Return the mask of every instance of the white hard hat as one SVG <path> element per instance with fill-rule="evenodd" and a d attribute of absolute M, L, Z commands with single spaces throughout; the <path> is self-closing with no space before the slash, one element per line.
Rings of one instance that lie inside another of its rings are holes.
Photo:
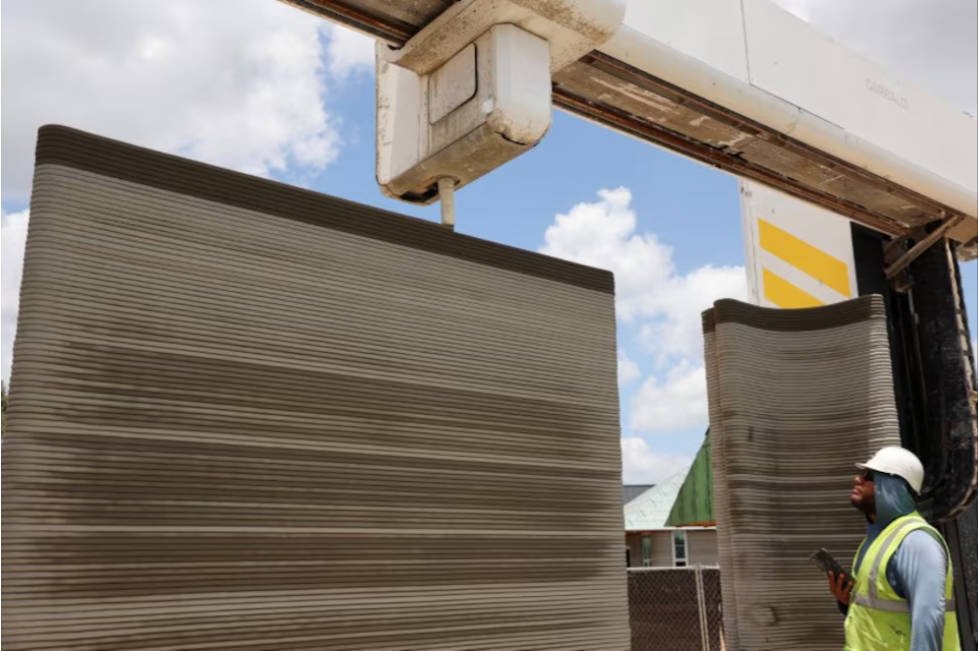
<path fill-rule="evenodd" d="M 867 469 L 901 477 L 908 483 L 915 493 L 919 494 L 923 483 L 924 473 L 923 465 L 916 455 L 902 447 L 894 446 L 888 446 L 882 448 L 864 463 L 855 464 L 857 468 Z"/>

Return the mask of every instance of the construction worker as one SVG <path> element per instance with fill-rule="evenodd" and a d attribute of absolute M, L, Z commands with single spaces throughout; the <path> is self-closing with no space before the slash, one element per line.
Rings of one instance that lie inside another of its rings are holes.
<path fill-rule="evenodd" d="M 849 501 L 867 517 L 867 532 L 855 555 L 852 572 L 854 579 L 829 572 L 829 586 L 845 614 L 845 649 L 855 651 L 883 650 L 942 651 L 959 649 L 957 621 L 954 609 L 950 553 L 941 535 L 916 511 L 915 502 L 923 482 L 923 466 L 914 453 L 899 447 L 883 447 L 869 460 L 856 466 L 861 472 L 854 477 Z"/>

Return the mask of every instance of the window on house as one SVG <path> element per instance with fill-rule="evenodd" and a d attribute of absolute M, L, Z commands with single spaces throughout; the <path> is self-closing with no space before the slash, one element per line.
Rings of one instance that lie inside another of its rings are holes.
<path fill-rule="evenodd" d="M 652 540 L 650 535 L 643 535 L 641 540 L 642 552 L 642 565 L 647 567 L 652 565 Z"/>
<path fill-rule="evenodd" d="M 687 548 L 686 531 L 675 530 L 672 532 L 673 546 L 673 552 L 674 566 L 679 567 L 685 567 L 687 564 Z"/>
<path fill-rule="evenodd" d="M 630 552 L 630 550 L 626 545 L 625 552 L 626 567 L 631 567 Z"/>

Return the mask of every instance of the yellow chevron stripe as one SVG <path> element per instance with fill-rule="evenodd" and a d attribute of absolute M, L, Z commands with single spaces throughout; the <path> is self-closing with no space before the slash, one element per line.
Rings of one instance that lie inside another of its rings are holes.
<path fill-rule="evenodd" d="M 819 306 L 824 304 L 822 301 L 788 281 L 764 267 L 762 270 L 764 297 L 779 308 L 799 308 Z"/>
<path fill-rule="evenodd" d="M 762 219 L 758 219 L 760 247 L 809 275 L 848 298 L 852 296 L 851 292 L 848 267 L 846 263 L 780 228 Z"/>

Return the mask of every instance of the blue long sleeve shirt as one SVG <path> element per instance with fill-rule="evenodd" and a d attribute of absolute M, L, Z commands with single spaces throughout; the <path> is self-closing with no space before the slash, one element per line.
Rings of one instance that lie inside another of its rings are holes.
<path fill-rule="evenodd" d="M 915 651 L 941 651 L 943 637 L 947 562 L 943 545 L 928 532 L 919 530 L 909 533 L 892 556 L 887 568 L 886 578 L 897 594 L 908 600 L 911 614 L 911 639 L 910 650 Z"/>

